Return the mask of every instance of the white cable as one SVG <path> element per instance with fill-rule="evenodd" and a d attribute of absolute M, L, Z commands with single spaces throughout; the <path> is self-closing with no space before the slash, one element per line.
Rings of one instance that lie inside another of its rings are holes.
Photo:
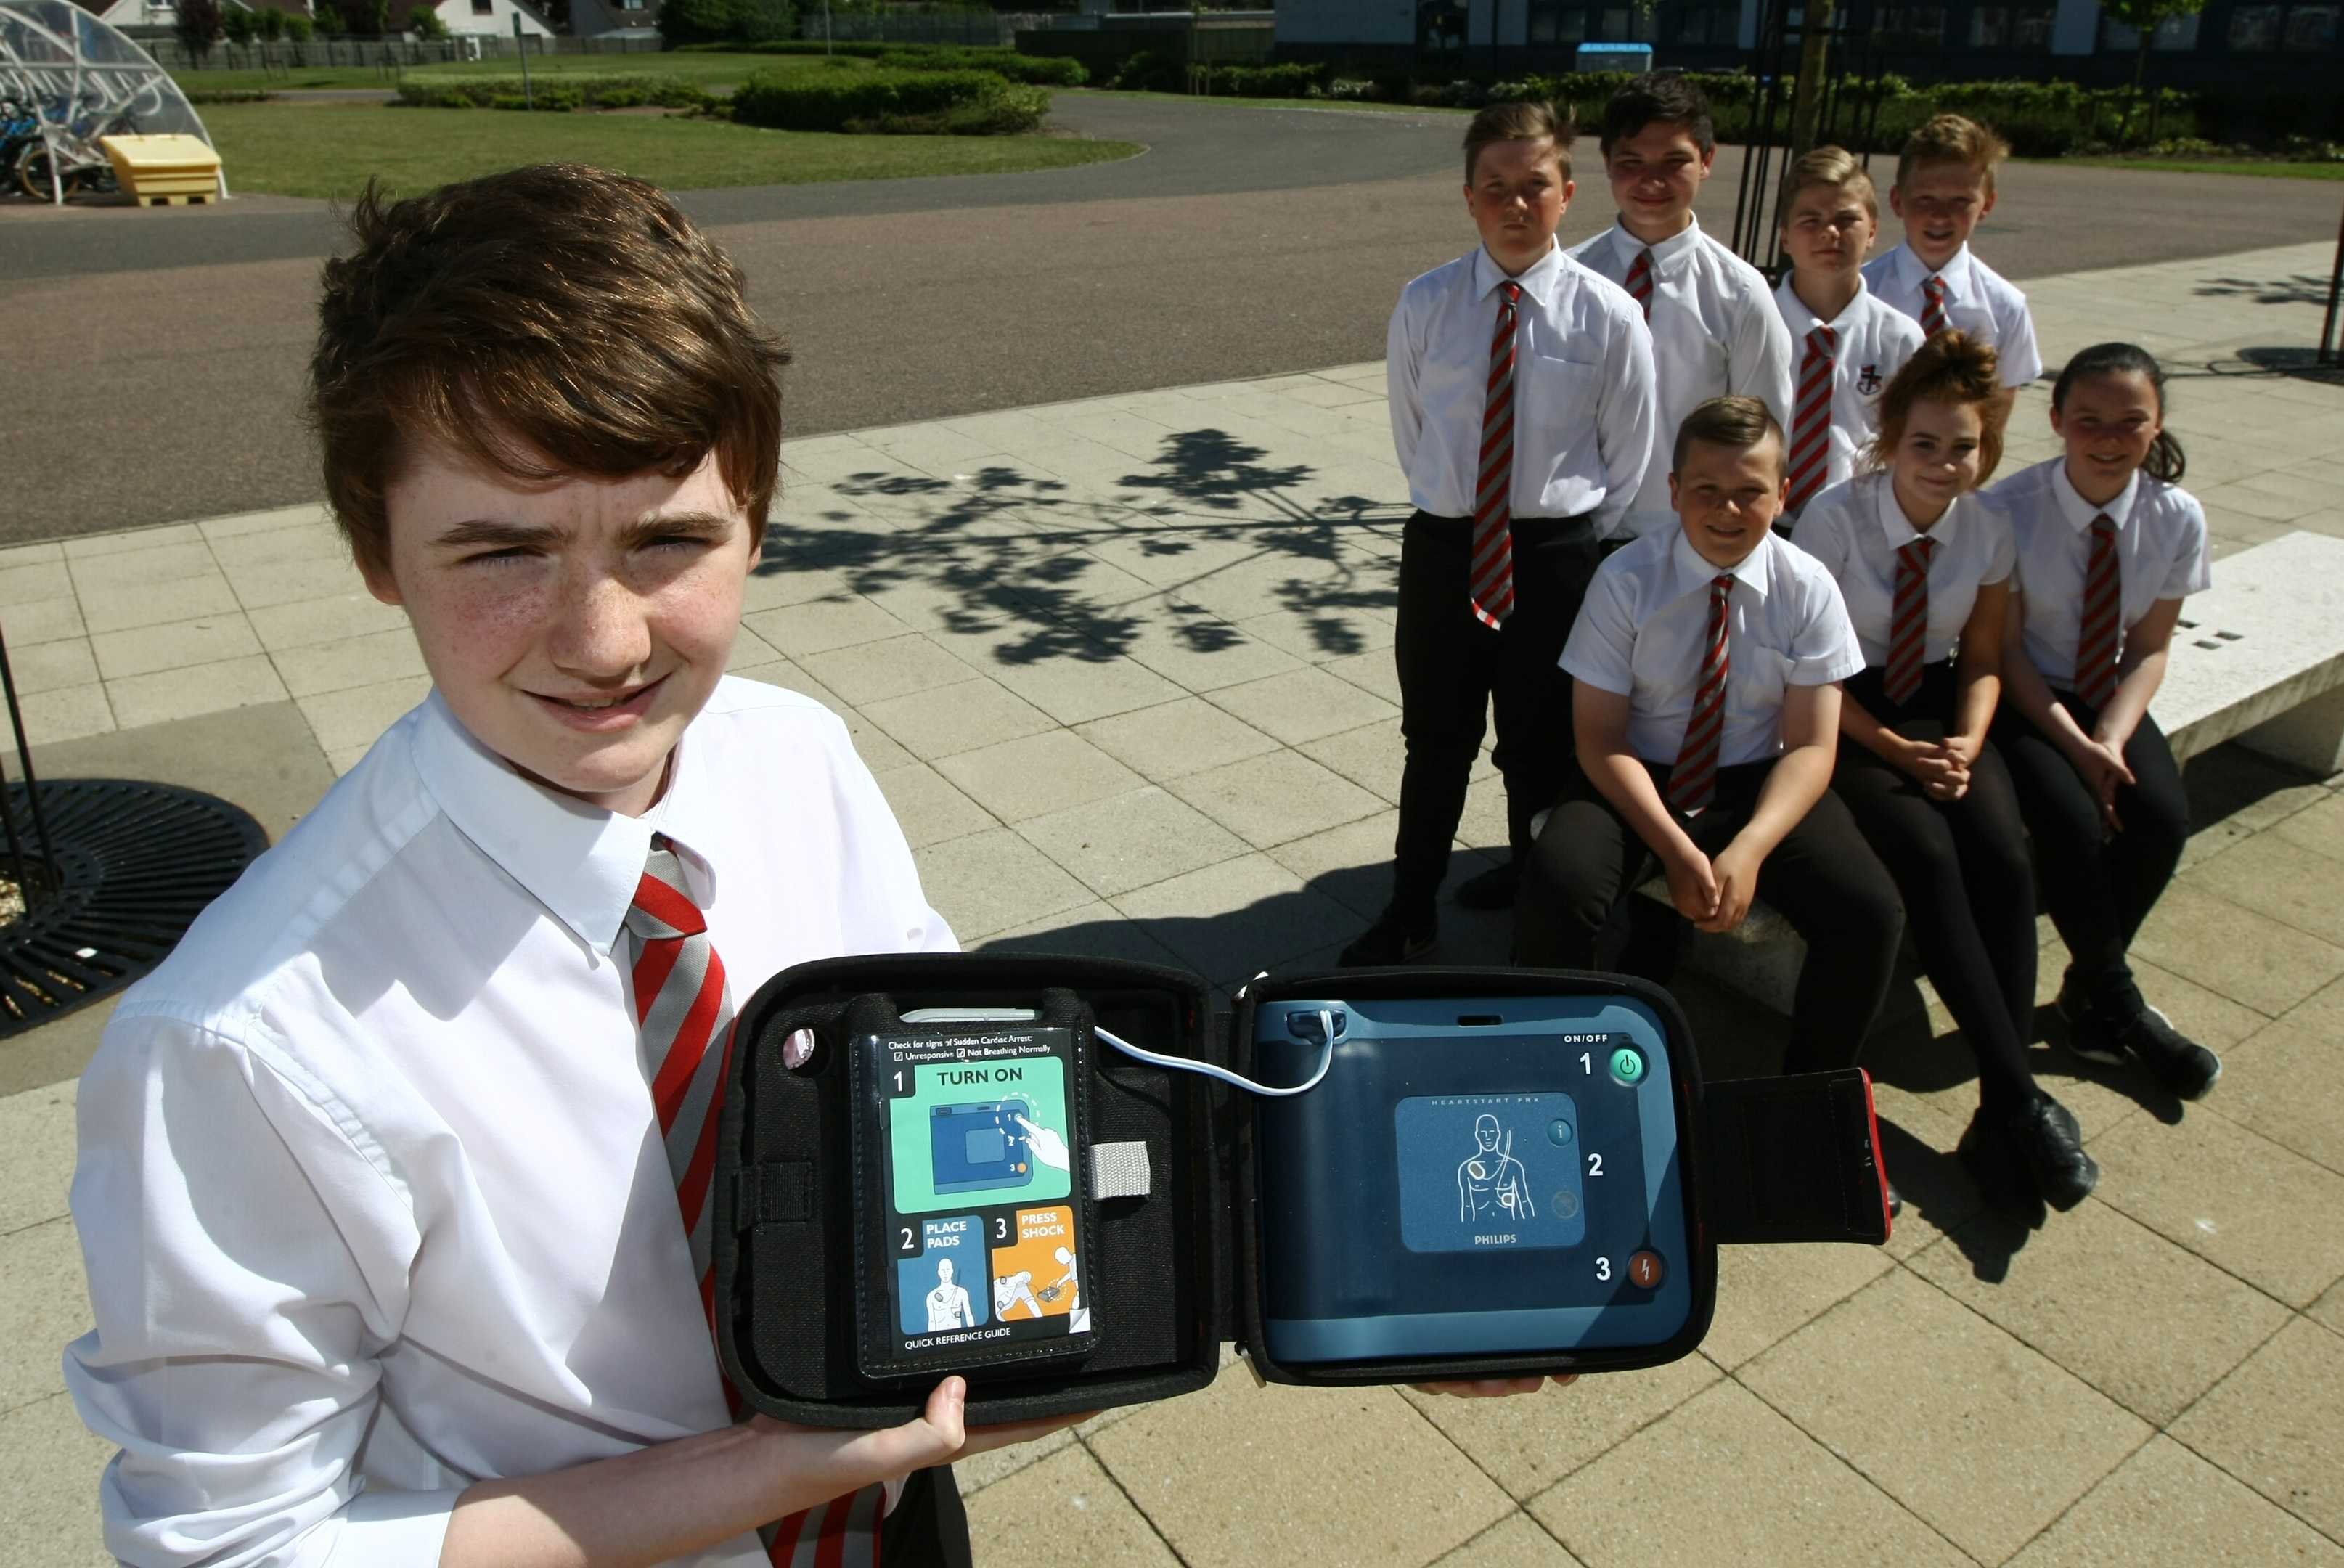
<path fill-rule="evenodd" d="M 1188 1058 L 1157 1054 L 1132 1045 L 1103 1028 L 1094 1026 L 1093 1033 L 1100 1040 L 1133 1058 L 1162 1067 L 1201 1074 L 1257 1095 L 1280 1098 L 1301 1094 L 1318 1086 L 1330 1067 L 1337 1035 L 1331 1009 L 1322 1009 L 1318 1012 L 1324 1032 L 1325 1044 L 1318 1068 L 1305 1083 L 1287 1088 L 1264 1086 L 1219 1067 Z"/>

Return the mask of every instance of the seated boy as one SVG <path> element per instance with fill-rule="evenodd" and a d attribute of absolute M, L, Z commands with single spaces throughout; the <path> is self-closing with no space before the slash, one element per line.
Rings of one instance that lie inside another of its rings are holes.
<path fill-rule="evenodd" d="M 1713 166 L 1716 139 L 1709 105 L 1700 88 L 1674 72 L 1639 76 L 1613 95 L 1604 109 L 1600 145 L 1618 214 L 1617 224 L 1570 250 L 1571 258 L 1625 289 L 1641 304 L 1652 334 L 1662 442 L 1701 402 L 1722 395 L 1744 394 L 1763 400 L 1778 422 L 1787 425 L 1793 411 L 1793 348 L 1763 275 L 1702 229 L 1692 208 Z M 1613 537 L 1632 537 L 1676 529 L 1658 450 Z"/>
<path fill-rule="evenodd" d="M 914 1423 L 861 1434 L 733 1420 L 710 1336 L 710 1176 L 730 1017 L 763 977 L 810 958 L 955 946 L 923 892 L 903 835 L 838 719 L 805 697 L 722 675 L 776 484 L 782 353 L 750 316 L 734 267 L 651 186 L 595 169 L 520 169 L 389 206 L 370 191 L 355 209 L 353 251 L 328 264 L 311 401 L 330 500 L 370 592 L 406 609 L 435 688 L 123 998 L 79 1091 L 80 1157 L 73 1194 L 96 1327 L 67 1350 L 66 1377 L 85 1421 L 122 1449 L 101 1485 L 107 1550 L 129 1564 L 723 1564 L 966 1561 L 947 1460 L 1045 1429 L 964 1433 L 962 1380 L 946 1379 Z"/>
<path fill-rule="evenodd" d="M 1643 537 L 1609 558 L 1596 574 L 1561 659 L 1573 681 L 1577 767 L 1539 836 L 1516 907 L 1515 959 L 1525 966 L 1596 968 L 1596 943 L 1615 906 L 1660 865 L 1677 911 L 1703 931 L 1732 931 L 1762 891 L 1810 945 L 1795 996 L 1786 1072 L 1853 1066 L 1886 992 L 1903 921 L 1895 887 L 1829 784 L 1836 751 L 1841 683 L 1865 663 L 1836 584 L 1818 562 L 1772 533 L 1785 481 L 1781 428 L 1758 399 L 1727 396 L 1694 408 L 1676 435 L 1670 481 L 1680 528 Z M 1672 971 L 1676 922 L 1640 920 L 1618 968 L 1664 982 Z"/>
<path fill-rule="evenodd" d="M 1901 153 L 1890 206 L 1904 224 L 1904 238 L 1899 246 L 1864 267 L 1864 281 L 1884 302 L 1917 321 L 1925 338 L 1951 327 L 1976 336 L 1996 349 L 2006 389 L 2026 385 L 2041 375 L 2043 367 L 2025 294 L 1974 256 L 1967 246 L 1973 232 L 1995 204 L 1995 169 L 2010 154 L 2009 145 L 1994 132 L 1959 115 L 1940 114 L 1913 131 Z"/>

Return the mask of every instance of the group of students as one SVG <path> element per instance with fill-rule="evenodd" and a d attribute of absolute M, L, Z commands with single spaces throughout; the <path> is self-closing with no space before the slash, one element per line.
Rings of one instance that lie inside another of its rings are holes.
<path fill-rule="evenodd" d="M 1508 806 L 1510 860 L 1460 885 L 1460 905 L 1513 910 L 1516 962 L 1670 978 L 1682 917 L 1708 932 L 1738 926 L 1761 892 L 1806 941 L 1785 1071 L 1854 1065 L 1884 1001 L 1904 930 L 1979 1062 L 1980 1103 L 1958 1154 L 1993 1206 L 2019 1216 L 2078 1204 L 2099 1179 L 2074 1117 L 2033 1079 L 2037 885 L 2072 958 L 2056 1002 L 2075 1053 L 2100 1063 L 2137 1062 L 2180 1098 L 2205 1094 L 2221 1065 L 2142 997 L 2126 955 L 2179 861 L 2188 825 L 2177 764 L 2149 712 L 2183 596 L 2209 586 L 2208 527 L 2165 420 L 2162 372 L 2141 349 L 2108 343 L 2076 353 L 2055 381 L 2051 420 L 2066 451 L 1992 487 L 2016 391 L 2044 371 L 2024 296 L 1968 249 L 2008 147 L 1980 125 L 1941 115 L 1910 137 L 1891 195 L 1905 240 L 1867 263 L 1880 225 L 1875 187 L 1854 157 L 1827 146 L 1793 164 L 1780 209 L 1788 268 L 1778 288 L 1701 228 L 1692 206 L 1715 155 L 1711 114 L 1697 87 L 1664 73 L 1626 86 L 1606 105 L 1600 146 L 1620 214 L 1613 228 L 1567 251 L 1553 238 L 1572 192 L 1570 125 L 1546 104 L 1496 104 L 1475 116 L 1465 140 L 1467 198 L 1481 246 L 1408 285 L 1391 319 L 1388 359 L 1395 442 L 1416 511 L 1404 530 L 1396 642 L 1406 748 L 1391 903 L 1342 956 L 1347 966 L 1408 963 L 1437 940 L 1436 903 L 1490 704 Z M 1658 870 L 1675 909 L 1625 896 Z"/>

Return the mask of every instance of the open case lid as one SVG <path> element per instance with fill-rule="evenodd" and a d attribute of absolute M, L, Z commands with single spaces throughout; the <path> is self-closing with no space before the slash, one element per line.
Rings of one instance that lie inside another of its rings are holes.
<path fill-rule="evenodd" d="M 1644 1367 L 1680 1358 L 1701 1341 L 1713 1311 L 1720 1241 L 1885 1240 L 1888 1224 L 1868 1082 L 1859 1071 L 1704 1085 L 1684 1015 L 1665 989 L 1618 975 L 1513 969 L 1362 969 L 1256 980 L 1239 992 L 1233 1018 L 1216 1019 L 1208 986 L 1187 971 L 1127 961 L 1040 955 L 936 954 L 847 957 L 797 966 L 764 984 L 741 1012 L 728 1064 L 714 1191 L 714 1328 L 722 1365 L 732 1386 L 753 1409 L 809 1425 L 879 1427 L 911 1419 L 933 1381 L 874 1381 L 856 1368 L 855 1274 L 840 1264 L 854 1227 L 847 1043 L 855 1034 L 917 1027 L 901 1017 L 924 1008 L 1032 1008 L 1045 1024 L 1091 1024 L 1146 1050 L 1254 1073 L 1255 1017 L 1264 1006 L 1299 999 L 1599 998 L 1636 1014 L 1668 1060 L 1676 1131 L 1674 1187 L 1686 1211 L 1678 1274 L 1690 1290 L 1682 1328 L 1662 1343 L 1417 1361 L 1282 1363 L 1268 1352 L 1262 1214 L 1256 1198 L 1260 1100 L 1198 1075 L 1147 1064 L 1091 1041 L 1084 1116 L 1093 1145 L 1143 1143 L 1150 1179 L 1146 1197 L 1090 1199 L 1086 1301 L 1097 1320 L 1098 1349 L 1082 1358 L 973 1377 L 967 1416 L 973 1425 L 1035 1419 L 1166 1399 L 1208 1385 L 1229 1340 L 1267 1381 L 1337 1387 Z M 809 1029 L 817 1043 L 810 1058 L 792 1061 L 787 1042 Z"/>

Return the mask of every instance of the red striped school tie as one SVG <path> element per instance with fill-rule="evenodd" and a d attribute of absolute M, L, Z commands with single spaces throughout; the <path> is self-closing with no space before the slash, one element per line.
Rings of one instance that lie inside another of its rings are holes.
<path fill-rule="evenodd" d="M 707 935 L 704 918 L 688 895 L 682 866 L 665 839 L 655 836 L 626 920 L 638 1025 L 657 1115 L 702 1300 L 713 1333 L 712 1205 L 710 1201 L 724 1080 L 731 1050 L 733 1011 L 722 963 Z M 874 1568 L 879 1561 L 884 1489 L 875 1485 L 795 1514 L 759 1532 L 770 1562 L 779 1568 Z M 743 1409 L 729 1381 L 724 1392 L 737 1417 Z"/>
<path fill-rule="evenodd" d="M 1649 247 L 1639 251 L 1627 271 L 1624 287 L 1640 307 L 1646 320 L 1650 320 L 1654 280 L 1651 250 Z"/>
<path fill-rule="evenodd" d="M 1929 605 L 1928 572 L 1936 541 L 1925 537 L 1911 541 L 1898 551 L 1889 653 L 1883 690 L 1890 701 L 1901 706 L 1920 688 L 1923 673 Z"/>
<path fill-rule="evenodd" d="M 1941 278 L 1933 276 L 1922 282 L 1923 306 L 1920 320 L 1925 338 L 1932 337 L 1946 329 L 1949 324 L 1946 307 L 1948 291 Z"/>
<path fill-rule="evenodd" d="M 1706 809 L 1713 800 L 1730 664 L 1728 632 L 1728 601 L 1733 580 L 1732 573 L 1720 573 L 1713 580 L 1702 673 L 1690 718 L 1670 783 L 1669 801 L 1688 817 Z"/>
<path fill-rule="evenodd" d="M 1786 508 L 1795 516 L 1824 486 L 1828 470 L 1828 450 L 1835 365 L 1836 332 L 1829 326 L 1817 326 L 1807 334 L 1795 403 Z"/>
<path fill-rule="evenodd" d="M 2115 524 L 2106 513 L 2096 515 L 2091 525 L 2092 540 L 2086 577 L 2082 621 L 2076 653 L 2075 691 L 2096 710 L 2105 707 L 2117 686 L 2121 598 Z"/>
<path fill-rule="evenodd" d="M 1513 478 L 1514 436 L 1514 380 L 1520 285 L 1510 280 L 1500 285 L 1500 299 L 1490 351 L 1475 505 L 1470 584 L 1470 605 L 1476 620 L 1493 629 L 1500 627 L 1515 604 L 1510 537 L 1510 492 Z"/>

